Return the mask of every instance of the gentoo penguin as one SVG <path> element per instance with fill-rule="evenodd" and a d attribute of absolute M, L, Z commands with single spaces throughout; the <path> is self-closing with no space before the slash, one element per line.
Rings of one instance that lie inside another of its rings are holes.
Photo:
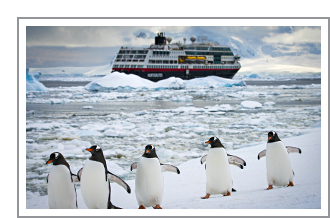
<path fill-rule="evenodd" d="M 131 170 L 136 169 L 135 189 L 136 197 L 139 207 L 139 209 L 146 209 L 146 207 L 152 207 L 155 209 L 162 209 L 160 205 L 162 201 L 164 190 L 164 184 L 162 172 L 167 171 L 174 172 L 180 175 L 180 172 L 178 168 L 174 166 L 160 163 L 154 146 L 150 145 L 146 145 L 144 153 L 138 162 L 133 163 L 131 166 Z"/>
<path fill-rule="evenodd" d="M 50 172 L 47 177 L 48 189 L 48 201 L 50 209 L 77 209 L 77 202 L 76 191 L 75 187 L 74 182 L 77 182 L 77 176 L 72 173 L 69 165 L 62 154 L 58 152 L 53 152 L 50 156 L 49 160 L 45 163 L 48 164 L 53 163 Z"/>
<path fill-rule="evenodd" d="M 205 164 L 206 172 L 206 195 L 201 199 L 208 199 L 211 194 L 222 194 L 225 196 L 230 196 L 232 191 L 232 180 L 230 168 L 229 164 L 233 164 L 243 169 L 243 166 L 246 166 L 246 162 L 242 159 L 236 156 L 231 155 L 227 154 L 225 148 L 217 137 L 212 137 L 205 143 L 211 145 L 211 148 L 209 150 L 208 155 L 203 156 L 201 159 L 201 165 L 206 161 L 206 166 Z"/>
<path fill-rule="evenodd" d="M 285 146 L 283 142 L 279 138 L 275 131 L 270 131 L 268 134 L 268 139 L 266 149 L 262 151 L 258 154 L 258 161 L 262 157 L 266 156 L 267 178 L 268 183 L 268 187 L 266 190 L 272 189 L 273 185 L 278 186 L 294 186 L 293 179 L 294 173 L 292 169 L 290 159 L 288 153 L 301 153 L 301 149 L 295 147 Z"/>
<path fill-rule="evenodd" d="M 112 204 L 110 199 L 111 191 L 110 181 L 115 182 L 121 186 L 129 193 L 132 193 L 129 185 L 120 178 L 107 170 L 106 160 L 105 160 L 102 149 L 98 145 L 94 145 L 89 148 L 85 149 L 93 155 L 86 162 L 83 168 L 80 169 L 77 174 L 79 180 L 81 184 L 81 191 L 83 199 L 86 205 L 90 209 L 122 209 L 117 207 Z"/>

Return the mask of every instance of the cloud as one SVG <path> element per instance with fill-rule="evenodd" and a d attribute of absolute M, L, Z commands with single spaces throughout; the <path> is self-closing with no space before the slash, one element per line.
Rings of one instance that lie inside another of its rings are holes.
<path fill-rule="evenodd" d="M 156 27 L 126 26 L 113 27 L 97 26 L 86 26 L 82 27 L 76 26 L 72 27 L 66 26 L 54 26 L 56 27 L 48 26 L 44 27 L 36 26 L 27 26 L 27 32 L 26 45 L 30 47 L 33 46 L 53 46 L 76 47 L 100 47 L 127 46 L 131 44 L 135 46 L 144 46 L 149 45 L 153 42 L 157 32 L 163 32 L 180 33 L 185 31 L 189 27 Z M 138 31 L 144 31 L 148 33 L 146 38 L 137 38 L 133 33 Z"/>
<path fill-rule="evenodd" d="M 276 44 L 277 43 L 284 44 L 288 44 L 292 45 L 293 44 L 314 43 L 321 43 L 321 30 L 318 28 L 313 28 L 308 27 L 300 29 L 299 29 L 291 33 L 272 34 L 271 36 L 267 36 L 262 38 L 262 41 L 266 43 Z"/>

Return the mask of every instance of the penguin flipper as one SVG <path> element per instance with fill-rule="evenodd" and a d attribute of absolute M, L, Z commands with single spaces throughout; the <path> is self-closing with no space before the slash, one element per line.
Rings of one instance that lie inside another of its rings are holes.
<path fill-rule="evenodd" d="M 246 162 L 241 158 L 233 155 L 227 154 L 228 158 L 229 164 L 232 164 L 241 168 L 242 170 L 244 165 L 245 166 L 246 166 Z"/>
<path fill-rule="evenodd" d="M 262 151 L 258 154 L 258 160 L 263 157 L 266 156 L 266 149 Z"/>
<path fill-rule="evenodd" d="M 160 163 L 162 172 L 168 171 L 170 172 L 174 172 L 178 174 L 180 174 L 180 170 L 176 167 L 172 165 L 166 164 L 164 164 Z"/>
<path fill-rule="evenodd" d="M 48 174 L 46 180 L 48 184 L 49 177 L 49 174 Z"/>
<path fill-rule="evenodd" d="M 81 168 L 77 173 L 77 179 L 79 183 L 81 181 L 81 177 L 83 170 L 83 168 Z"/>
<path fill-rule="evenodd" d="M 301 155 L 301 149 L 296 147 L 286 146 L 288 153 L 300 153 Z"/>
<path fill-rule="evenodd" d="M 124 181 L 120 178 L 114 174 L 110 173 L 112 172 L 107 171 L 107 176 L 109 180 L 116 183 L 122 187 L 129 193 L 131 193 L 131 189 L 129 185 Z"/>
<path fill-rule="evenodd" d="M 130 170 L 131 168 L 131 172 L 133 169 L 137 169 L 138 162 L 134 162 L 131 166 Z"/>
<path fill-rule="evenodd" d="M 80 180 L 77 175 L 76 175 L 72 173 L 71 172 L 71 177 L 73 182 L 78 183 L 80 182 Z"/>
<path fill-rule="evenodd" d="M 201 159 L 201 164 L 202 164 L 206 161 L 207 155 L 204 155 Z"/>

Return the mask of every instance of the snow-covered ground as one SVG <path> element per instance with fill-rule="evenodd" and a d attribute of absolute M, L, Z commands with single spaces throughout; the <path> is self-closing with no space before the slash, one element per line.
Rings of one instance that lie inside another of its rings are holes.
<path fill-rule="evenodd" d="M 26 209 L 47 208 L 47 185 L 45 179 L 51 167 L 44 164 L 52 152 L 59 151 L 66 157 L 71 166 L 72 172 L 76 174 L 90 154 L 84 150 L 94 144 L 98 144 L 103 148 L 109 170 L 126 180 L 133 190 L 129 196 L 122 188 L 113 183 L 112 199 L 115 205 L 125 208 L 137 208 L 134 191 L 134 182 L 135 172 L 129 172 L 129 165 L 138 160 L 147 144 L 155 145 L 161 162 L 174 164 L 180 168 L 181 174 L 164 173 L 165 189 L 163 208 L 168 209 L 207 209 L 211 208 L 224 209 L 260 209 L 264 208 L 283 209 L 321 209 L 321 164 L 320 160 L 321 150 L 321 84 L 268 86 L 248 86 L 241 79 L 229 80 L 211 77 L 187 81 L 183 81 L 177 78 L 160 82 L 161 86 L 151 85 L 147 82 L 140 86 L 141 78 L 130 78 L 125 86 L 120 86 L 127 75 L 117 73 L 95 80 L 85 87 L 68 87 L 48 88 L 47 92 L 39 91 L 28 91 L 26 95 L 27 108 L 26 113 Z M 198 159 L 208 151 L 200 144 L 213 136 L 218 136 L 226 147 L 228 153 L 239 156 L 246 160 L 247 164 L 244 170 L 231 166 L 236 192 L 229 197 L 213 196 L 207 200 L 200 199 L 205 193 L 205 171 Z M 290 154 L 295 173 L 294 187 L 278 188 L 268 191 L 263 190 L 267 187 L 265 159 L 257 160 L 257 154 L 265 148 L 267 132 L 271 130 L 277 131 L 281 139 L 289 146 L 296 146 L 302 149 L 302 154 Z M 80 192 L 79 184 L 77 187 L 79 208 L 85 208 Z M 89 91 L 91 86 L 100 88 L 99 91 Z M 194 215 L 202 212 L 198 210 Z M 322 186 L 322 199 L 324 195 Z"/>
<path fill-rule="evenodd" d="M 321 131 L 320 127 L 316 127 L 307 130 L 300 136 L 285 138 L 281 140 L 288 146 L 296 146 L 302 149 L 302 154 L 290 154 L 291 161 L 295 174 L 293 187 L 276 187 L 271 190 L 265 190 L 267 187 L 265 158 L 258 160 L 257 155 L 261 150 L 265 149 L 267 134 L 264 135 L 264 142 L 254 146 L 228 151 L 231 155 L 236 155 L 242 158 L 246 161 L 247 165 L 243 170 L 235 166 L 231 166 L 233 181 L 233 186 L 238 192 L 233 192 L 231 196 L 227 197 L 220 195 L 211 195 L 211 198 L 206 200 L 200 198 L 205 195 L 205 186 L 206 178 L 204 165 L 200 165 L 200 158 L 194 158 L 179 165 L 181 174 L 168 173 L 164 173 L 165 191 L 163 202 L 161 206 L 165 209 L 321 209 Z M 127 194 L 121 187 L 112 182 L 112 201 L 114 205 L 129 209 L 136 209 L 138 206 L 135 197 L 135 190 L 134 179 L 126 181 L 132 189 L 132 194 Z M 27 203 L 27 208 L 36 209 L 44 209 L 48 208 L 48 200 L 47 196 L 39 196 L 27 193 L 31 195 Z M 79 185 L 77 191 L 79 209 L 87 209 L 82 198 Z M 240 214 L 239 211 L 230 210 L 221 212 L 222 215 Z M 198 211 L 194 211 L 189 215 L 195 215 L 200 214 Z M 111 164 L 108 169 L 115 173 L 116 169 L 111 168 Z M 103 211 L 96 214 L 100 215 L 109 214 Z M 201 156 L 208 153 L 206 150 L 198 155 Z M 308 211 L 306 211 L 299 215 L 308 215 Z M 201 212 L 208 214 L 212 211 L 204 212 Z M 248 211 L 246 215 L 254 212 Z M 328 194 L 322 192 L 322 196 Z M 190 146 L 187 142 L 186 146 Z M 125 170 L 129 171 L 129 167 Z M 188 210 L 185 214 L 189 214 Z M 318 213 L 316 210 L 314 214 Z"/>

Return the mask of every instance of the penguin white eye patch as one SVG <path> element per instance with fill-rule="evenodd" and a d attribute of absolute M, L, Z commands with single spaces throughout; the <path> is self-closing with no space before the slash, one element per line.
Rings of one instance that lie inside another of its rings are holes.
<path fill-rule="evenodd" d="M 59 153 L 55 153 L 55 158 L 57 159 L 59 155 Z"/>
<path fill-rule="evenodd" d="M 95 149 L 95 150 L 99 150 L 101 148 L 97 145 Z"/>

